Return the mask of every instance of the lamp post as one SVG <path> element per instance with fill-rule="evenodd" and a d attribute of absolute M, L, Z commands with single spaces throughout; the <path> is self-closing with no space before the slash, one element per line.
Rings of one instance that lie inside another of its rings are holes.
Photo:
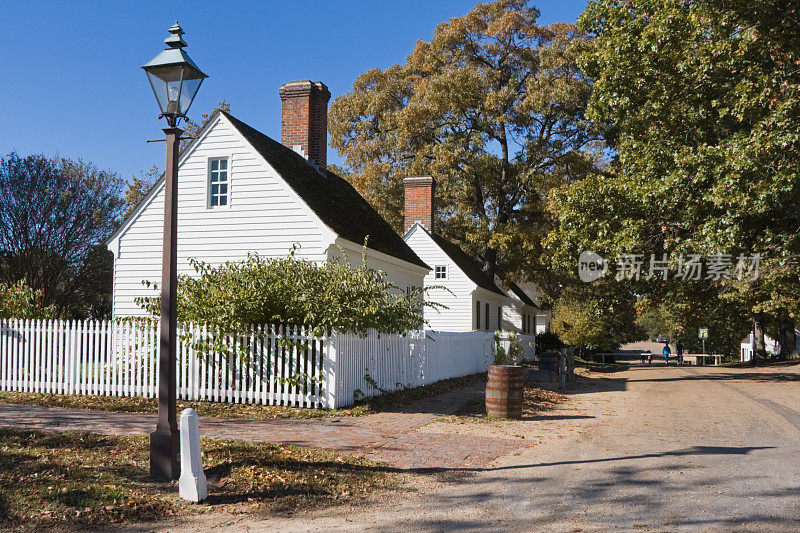
<path fill-rule="evenodd" d="M 186 45 L 182 37 L 184 32 L 177 22 L 169 29 L 170 35 L 164 40 L 168 47 L 143 67 L 147 75 L 161 112 L 159 118 L 166 118 L 168 127 L 163 129 L 166 136 L 166 159 L 164 195 L 164 219 L 162 267 L 158 408 L 158 422 L 155 430 L 150 436 L 150 476 L 156 480 L 167 481 L 179 478 L 180 468 L 178 460 L 179 442 L 176 408 L 177 303 L 177 204 L 178 196 L 177 183 L 180 136 L 184 131 L 178 127 L 180 119 L 184 118 L 203 80 L 207 77 L 189 57 L 183 49 Z"/>

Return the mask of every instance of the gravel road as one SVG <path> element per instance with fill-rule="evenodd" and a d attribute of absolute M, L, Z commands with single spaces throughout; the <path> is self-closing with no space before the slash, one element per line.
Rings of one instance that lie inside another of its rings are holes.
<path fill-rule="evenodd" d="M 800 366 L 741 369 L 717 367 L 664 367 L 663 363 L 650 366 L 633 365 L 627 370 L 607 375 L 601 386 L 571 392 L 569 400 L 542 420 L 520 422 L 519 434 L 527 436 L 527 446 L 482 471 L 441 475 L 416 475 L 404 490 L 382 495 L 356 507 L 337 507 L 281 519 L 258 520 L 250 516 L 201 517 L 167 527 L 172 531 L 196 531 L 223 527 L 229 530 L 440 531 L 796 531 L 800 529 Z M 475 431 L 487 431 L 477 423 Z M 440 421 L 434 430 L 444 430 Z"/>

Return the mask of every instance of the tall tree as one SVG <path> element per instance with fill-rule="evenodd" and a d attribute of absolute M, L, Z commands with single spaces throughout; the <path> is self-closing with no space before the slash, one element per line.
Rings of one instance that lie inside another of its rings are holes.
<path fill-rule="evenodd" d="M 760 320 L 761 315 L 800 317 L 796 296 L 800 287 L 796 260 L 800 251 L 800 178 L 800 69 L 800 42 L 796 40 L 800 10 L 797 2 L 698 0 L 593 0 L 579 19 L 580 27 L 595 36 L 592 47 L 583 52 L 578 63 L 594 83 L 587 116 L 605 128 L 617 156 L 613 170 L 555 193 L 551 205 L 560 227 L 549 239 L 553 260 L 564 268 L 585 247 L 613 256 L 623 253 L 670 254 L 675 261 L 681 253 L 748 255 L 761 255 L 761 276 L 704 281 L 715 286 L 714 298 L 740 305 Z M 693 296 L 673 285 L 651 281 L 638 289 L 667 299 Z"/>
<path fill-rule="evenodd" d="M 47 158 L 41 155 L 21 157 L 14 152 L 0 159 L 0 281 L 11 285 L 22 280 L 39 296 L 43 306 L 55 305 L 61 315 L 81 317 L 91 314 L 97 288 L 103 285 L 95 276 L 110 276 L 107 255 L 100 254 L 96 249 L 112 232 L 119 221 L 123 206 L 121 195 L 122 181 L 113 173 L 100 170 L 88 163 L 60 158 Z"/>
<path fill-rule="evenodd" d="M 591 132 L 583 118 L 590 86 L 576 65 L 577 51 L 586 44 L 586 36 L 572 24 L 538 25 L 539 11 L 524 0 L 501 0 L 478 5 L 466 15 L 439 24 L 429 42 L 419 40 L 404 64 L 365 72 L 355 82 L 351 92 L 335 99 L 330 110 L 331 143 L 344 157 L 347 177 L 396 229 L 402 230 L 403 177 L 432 174 L 439 182 L 437 194 L 439 228 L 482 261 L 487 274 L 524 270 L 535 255 L 543 225 L 542 199 L 551 186 L 582 178 L 596 161 L 597 136 Z"/>

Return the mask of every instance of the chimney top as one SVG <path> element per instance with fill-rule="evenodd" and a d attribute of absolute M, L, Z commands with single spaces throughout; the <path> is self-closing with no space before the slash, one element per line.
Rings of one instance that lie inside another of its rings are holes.
<path fill-rule="evenodd" d="M 404 215 L 404 231 L 407 232 L 415 223 L 419 223 L 433 234 L 434 230 L 433 224 L 434 218 L 434 198 L 436 182 L 432 177 L 410 177 L 404 179 L 405 202 Z"/>
<path fill-rule="evenodd" d="M 327 166 L 327 106 L 331 95 L 325 84 L 320 81 L 302 80 L 288 82 L 280 87 L 279 94 L 282 101 L 281 143 L 306 157 L 310 163 L 323 172 Z"/>

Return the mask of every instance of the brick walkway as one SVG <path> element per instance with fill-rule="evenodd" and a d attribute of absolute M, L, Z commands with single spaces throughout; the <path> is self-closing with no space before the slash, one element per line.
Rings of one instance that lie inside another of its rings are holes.
<path fill-rule="evenodd" d="M 359 417 L 341 417 L 318 419 L 302 419 L 250 420 L 203 417 L 200 421 L 201 436 L 206 437 L 282 443 L 326 449 L 353 454 L 388 463 L 404 469 L 435 469 L 480 468 L 520 447 L 519 441 L 509 439 L 419 432 L 421 428 L 443 415 L 450 414 L 466 402 L 482 392 L 482 385 L 474 385 L 413 404 L 399 412 L 387 412 Z M 0 409 L 0 425 L 27 429 L 83 431 L 114 435 L 147 435 L 155 428 L 156 414 L 110 412 L 27 405 L 1 404 Z"/>

